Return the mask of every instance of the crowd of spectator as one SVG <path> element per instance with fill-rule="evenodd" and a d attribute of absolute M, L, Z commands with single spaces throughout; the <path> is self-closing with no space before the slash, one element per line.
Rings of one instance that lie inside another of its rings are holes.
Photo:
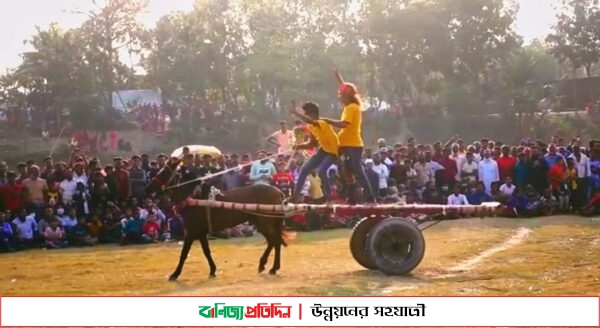
<path fill-rule="evenodd" d="M 525 140 L 514 146 L 483 138 L 470 144 L 456 137 L 444 143 L 420 144 L 412 137 L 407 143 L 389 146 L 381 138 L 376 148 L 365 148 L 363 163 L 377 202 L 415 203 L 459 205 L 478 205 L 484 202 L 495 201 L 505 204 L 503 216 L 524 217 L 562 213 L 595 214 L 600 208 L 600 141 L 591 141 L 586 146 L 576 137 L 568 143 L 557 137 L 548 142 Z M 122 244 L 167 242 L 182 239 L 184 234 L 182 219 L 175 213 L 167 195 L 146 196 L 144 188 L 165 164 L 168 157 L 162 153 L 152 159 L 146 154 L 114 159 L 112 164 L 103 165 L 98 158 L 89 158 L 76 149 L 67 162 L 57 162 L 48 156 L 39 165 L 33 160 L 17 164 L 14 169 L 0 162 L 0 251 L 10 251 L 39 247 L 50 249 L 78 246 L 90 246 L 100 243 L 118 243 Z M 301 153 L 273 155 L 266 151 L 250 154 L 225 154 L 215 157 L 190 153 L 184 149 L 180 174 L 183 181 L 230 169 L 219 177 L 218 187 L 224 191 L 256 183 L 273 184 L 290 196 L 305 158 Z M 332 199 L 325 199 L 320 176 L 315 172 L 308 177 L 301 193 L 307 203 L 344 202 L 352 196 L 347 193 L 342 172 L 334 164 L 326 175 L 332 191 Z M 314 229 L 350 226 L 348 219 L 311 217 L 311 213 L 286 221 L 287 225 L 295 229 Z M 254 235 L 254 227 L 244 224 L 212 236 L 226 238 Z"/>

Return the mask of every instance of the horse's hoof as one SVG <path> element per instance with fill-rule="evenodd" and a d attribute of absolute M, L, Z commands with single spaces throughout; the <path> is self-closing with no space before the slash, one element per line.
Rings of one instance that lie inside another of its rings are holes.
<path fill-rule="evenodd" d="M 265 269 L 265 267 L 263 266 L 259 266 L 258 271 L 259 274 L 263 272 Z"/>
<path fill-rule="evenodd" d="M 170 275 L 168 279 L 170 281 L 176 281 L 178 278 L 178 276 L 176 275 Z"/>
<path fill-rule="evenodd" d="M 217 277 L 216 276 L 214 273 L 210 273 L 212 274 L 209 274 L 209 279 L 213 279 Z"/>
<path fill-rule="evenodd" d="M 271 269 L 269 272 L 270 275 L 276 275 L 277 274 L 277 270 Z"/>

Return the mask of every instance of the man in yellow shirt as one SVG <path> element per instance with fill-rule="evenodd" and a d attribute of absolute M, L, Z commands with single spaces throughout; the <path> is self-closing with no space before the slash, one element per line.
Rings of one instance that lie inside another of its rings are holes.
<path fill-rule="evenodd" d="M 292 101 L 290 110 L 292 114 L 298 117 L 307 123 L 307 127 L 310 133 L 310 138 L 308 142 L 300 144 L 294 146 L 294 150 L 310 149 L 319 146 L 319 150 L 301 167 L 299 176 L 296 182 L 292 200 L 294 202 L 300 201 L 300 192 L 305 183 L 307 177 L 312 171 L 317 170 L 319 176 L 322 184 L 324 195 L 330 201 L 330 187 L 327 175 L 328 170 L 337 160 L 339 149 L 339 144 L 338 137 L 333 130 L 332 126 L 319 118 L 319 107 L 315 104 L 311 102 L 305 103 L 302 107 L 304 113 L 298 112 L 294 102 Z"/>
<path fill-rule="evenodd" d="M 338 134 L 340 147 L 340 155 L 345 158 L 346 163 L 354 174 L 362 188 L 365 200 L 370 201 L 374 201 L 373 189 L 368 180 L 362 164 L 362 155 L 364 146 L 361 133 L 362 123 L 362 111 L 363 103 L 355 85 L 350 83 L 346 83 L 337 69 L 333 69 L 339 84 L 338 93 L 338 97 L 343 107 L 342 115 L 340 120 L 336 120 L 324 118 L 322 120 L 340 129 Z"/>

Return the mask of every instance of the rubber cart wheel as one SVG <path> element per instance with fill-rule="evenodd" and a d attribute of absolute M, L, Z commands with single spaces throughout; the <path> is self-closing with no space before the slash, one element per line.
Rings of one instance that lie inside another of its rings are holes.
<path fill-rule="evenodd" d="M 378 268 L 369 254 L 366 250 L 366 245 L 368 236 L 371 231 L 381 220 L 377 218 L 373 218 L 365 217 L 358 222 L 353 228 L 350 240 L 350 250 L 353 257 L 360 265 L 367 269 L 373 270 L 377 270 Z"/>
<path fill-rule="evenodd" d="M 388 275 L 406 275 L 416 268 L 420 263 L 423 258 L 425 251 L 425 242 L 422 233 L 416 225 L 408 221 L 401 218 L 389 218 L 382 221 L 373 228 L 367 239 L 366 250 L 377 267 L 382 272 Z"/>

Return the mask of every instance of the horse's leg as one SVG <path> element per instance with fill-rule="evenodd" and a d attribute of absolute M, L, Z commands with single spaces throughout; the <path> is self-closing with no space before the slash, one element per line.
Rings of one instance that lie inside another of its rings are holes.
<path fill-rule="evenodd" d="M 194 240 L 194 236 L 190 234 L 186 234 L 184 241 L 183 247 L 182 247 L 179 261 L 178 265 L 174 272 L 170 275 L 169 279 L 170 281 L 174 281 L 178 278 L 182 271 L 183 267 L 188 255 L 189 251 Z"/>
<path fill-rule="evenodd" d="M 267 242 L 268 244 L 263 254 L 260 259 L 259 264 L 258 272 L 260 273 L 264 271 L 265 269 L 265 267 L 269 257 L 272 250 L 274 248 L 272 244 L 268 239 Z"/>
<path fill-rule="evenodd" d="M 278 228 L 269 229 L 271 230 L 275 230 L 273 231 L 274 235 L 272 237 L 275 250 L 275 257 L 273 266 L 269 272 L 269 274 L 274 275 L 275 275 L 280 268 L 280 263 L 281 247 L 284 242 L 282 234 L 282 228 L 280 224 Z"/>
<path fill-rule="evenodd" d="M 273 248 L 273 244 L 269 235 L 264 229 L 264 227 L 261 223 L 257 222 L 256 225 L 257 231 L 261 233 L 265 238 L 267 242 L 267 246 L 260 259 L 259 262 L 258 272 L 260 273 L 264 271 L 267 262 L 271 252 Z"/>
<path fill-rule="evenodd" d="M 213 260 L 210 249 L 207 234 L 203 233 L 199 236 L 199 240 L 201 244 L 203 252 L 208 262 L 210 269 L 209 279 L 210 278 L 214 278 L 216 277 L 215 272 L 216 274 L 216 266 Z"/>

